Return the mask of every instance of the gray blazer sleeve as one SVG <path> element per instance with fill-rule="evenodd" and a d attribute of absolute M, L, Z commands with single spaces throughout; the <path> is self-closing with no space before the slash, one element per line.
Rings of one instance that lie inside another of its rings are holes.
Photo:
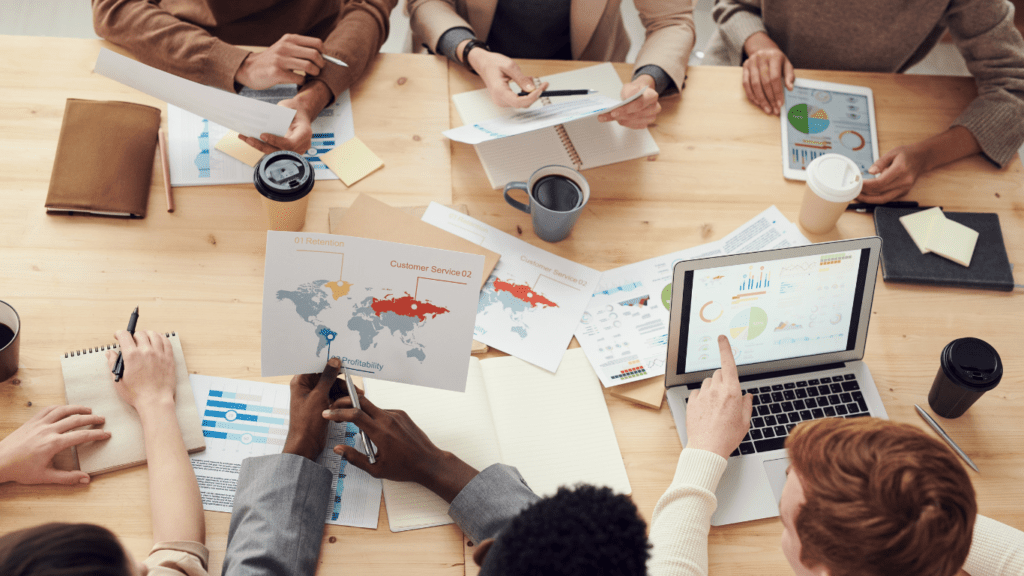
<path fill-rule="evenodd" d="M 235 497 L 222 572 L 222 576 L 268 576 L 309 575 L 315 573 L 319 556 L 332 478 L 328 469 L 298 455 L 282 454 L 245 459 L 242 464 Z"/>
<path fill-rule="evenodd" d="M 473 542 L 479 542 L 495 536 L 507 523 L 524 509 L 540 499 L 525 482 L 516 468 L 502 464 L 494 464 L 481 472 L 468 484 L 462 490 L 451 503 L 448 514 Z"/>

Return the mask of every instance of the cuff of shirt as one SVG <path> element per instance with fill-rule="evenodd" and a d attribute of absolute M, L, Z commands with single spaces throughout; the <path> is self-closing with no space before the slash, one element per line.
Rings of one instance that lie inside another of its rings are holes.
<path fill-rule="evenodd" d="M 968 129 L 976 139 L 986 157 L 1001 168 L 1011 160 L 1024 140 L 1024 104 L 1012 97 L 1005 99 L 997 97 L 980 97 L 974 100 L 959 116 L 954 122 L 952 126 L 962 126 Z"/>
<path fill-rule="evenodd" d="M 448 514 L 471 540 L 476 543 L 495 536 L 513 518 L 523 509 L 540 499 L 529 487 L 516 468 L 502 464 L 494 464 L 483 470 L 463 488 L 451 503 Z"/>
<path fill-rule="evenodd" d="M 727 460 L 719 455 L 709 451 L 691 448 L 684 448 L 680 456 L 673 481 L 673 485 L 686 485 L 693 486 L 714 492 L 727 466 Z"/>
<path fill-rule="evenodd" d="M 191 541 L 169 541 L 156 543 L 144 563 L 150 571 L 158 567 L 166 567 L 188 574 L 205 573 L 209 565 L 209 551 L 202 543 Z"/>
<path fill-rule="evenodd" d="M 633 77 L 634 81 L 639 75 L 646 74 L 652 77 L 655 82 L 655 91 L 660 95 L 664 94 L 668 91 L 676 89 L 675 84 L 671 78 L 660 66 L 650 64 L 641 67 L 634 72 Z"/>
<path fill-rule="evenodd" d="M 759 32 L 767 32 L 762 19 L 756 15 L 743 11 L 739 11 L 734 14 L 723 24 L 718 24 L 718 30 L 721 35 L 728 43 L 733 45 L 735 50 L 742 55 L 745 42 L 752 35 Z"/>
<path fill-rule="evenodd" d="M 448 29 L 439 39 L 436 48 L 436 53 L 444 55 L 457 64 L 462 64 L 459 54 L 456 53 L 459 44 L 466 40 L 476 39 L 474 32 L 471 29 L 462 27 Z"/>

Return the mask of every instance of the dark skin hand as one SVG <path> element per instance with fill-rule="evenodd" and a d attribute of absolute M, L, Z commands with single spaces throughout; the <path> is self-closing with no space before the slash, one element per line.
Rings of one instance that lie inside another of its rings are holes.
<path fill-rule="evenodd" d="M 293 376 L 290 385 L 291 392 L 289 428 L 284 447 L 283 453 L 297 454 L 315 461 L 325 447 L 327 422 L 321 415 L 331 404 L 330 395 L 341 369 L 341 364 L 339 358 L 330 358 L 322 374 L 307 374 Z"/>
<path fill-rule="evenodd" d="M 323 418 L 339 422 L 351 422 L 367 434 L 370 440 L 377 448 L 375 464 L 370 464 L 368 458 L 353 447 L 342 445 L 335 446 L 333 451 L 342 455 L 352 464 L 376 478 L 419 483 L 450 503 L 467 484 L 478 474 L 476 470 L 451 453 L 438 448 L 403 410 L 382 410 L 360 394 L 361 410 L 353 409 L 351 399 L 346 396 L 334 402 L 329 410 L 323 411 Z"/>

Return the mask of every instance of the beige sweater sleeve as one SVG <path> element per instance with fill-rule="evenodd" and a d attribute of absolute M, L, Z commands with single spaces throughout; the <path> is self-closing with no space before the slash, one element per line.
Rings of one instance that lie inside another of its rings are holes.
<path fill-rule="evenodd" d="M 676 88 L 682 89 L 684 85 L 688 61 L 695 41 L 695 26 L 693 16 L 693 0 L 633 0 L 646 31 L 645 40 L 637 55 L 634 67 L 634 73 L 645 65 L 655 65 L 661 68 L 675 83 Z"/>
<path fill-rule="evenodd" d="M 209 551 L 204 545 L 198 542 L 176 541 L 174 542 L 162 542 L 155 545 L 144 563 L 148 570 L 148 574 L 154 576 L 172 576 L 176 575 L 195 576 L 208 576 Z"/>
<path fill-rule="evenodd" d="M 200 27 L 181 20 L 162 9 L 156 3 L 145 0 L 92 0 L 94 28 L 99 36 L 126 48 L 142 62 L 193 81 L 234 92 L 234 76 L 243 61 L 250 52 L 222 41 Z"/>
<path fill-rule="evenodd" d="M 652 555 L 648 568 L 649 576 L 661 576 L 708 575 L 708 537 L 711 517 L 718 505 L 714 492 L 727 464 L 725 459 L 708 451 L 686 448 L 681 453 L 672 483 L 656 505 L 652 518 L 649 538 L 653 546 Z"/>
<path fill-rule="evenodd" d="M 408 0 L 407 9 L 410 19 L 410 27 L 413 33 L 413 37 L 421 40 L 430 51 L 435 51 L 442 35 L 451 28 L 463 27 L 473 29 L 467 20 L 461 17 L 458 12 L 455 0 Z M 480 38 L 485 38 L 488 31 L 473 31 Z M 414 46 L 413 51 L 418 50 L 420 46 Z"/>
<path fill-rule="evenodd" d="M 1024 576 L 1024 532 L 979 514 L 975 523 L 971 549 L 963 569 L 972 576 Z"/>
<path fill-rule="evenodd" d="M 954 0 L 947 9 L 943 24 L 947 26 L 977 83 L 979 95 L 953 123 L 968 129 L 977 140 L 984 154 L 1001 168 L 1006 165 L 1024 142 L 1024 40 L 1014 24 L 1014 7 L 1008 0 Z"/>

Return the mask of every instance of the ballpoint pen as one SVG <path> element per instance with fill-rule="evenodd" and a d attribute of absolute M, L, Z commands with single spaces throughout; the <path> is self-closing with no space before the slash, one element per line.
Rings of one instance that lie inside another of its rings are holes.
<path fill-rule="evenodd" d="M 349 396 L 352 400 L 352 407 L 356 409 L 361 409 L 357 392 L 347 370 L 343 363 L 343 371 Z M 376 460 L 373 447 L 364 431 L 360 428 L 360 438 L 365 448 L 370 464 L 375 464 Z"/>
<path fill-rule="evenodd" d="M 117 359 L 113 371 L 114 377 L 114 381 L 120 381 L 123 376 L 124 366 L 122 354 L 120 350 L 119 350 Z M 138 318 L 138 305 L 131 314 L 127 330 L 129 334 L 134 335 Z"/>
<path fill-rule="evenodd" d="M 540 97 L 571 96 L 595 94 L 598 91 L 589 89 L 580 89 L 578 90 L 549 90 L 543 91 L 540 95 Z M 530 92 L 520 91 L 517 96 L 526 96 L 530 94 Z"/>
<path fill-rule="evenodd" d="M 915 408 L 924 421 L 938 433 L 943 439 L 971 468 L 980 473 L 977 467 L 962 449 L 954 442 L 934 419 L 918 405 L 915 404 Z"/>

